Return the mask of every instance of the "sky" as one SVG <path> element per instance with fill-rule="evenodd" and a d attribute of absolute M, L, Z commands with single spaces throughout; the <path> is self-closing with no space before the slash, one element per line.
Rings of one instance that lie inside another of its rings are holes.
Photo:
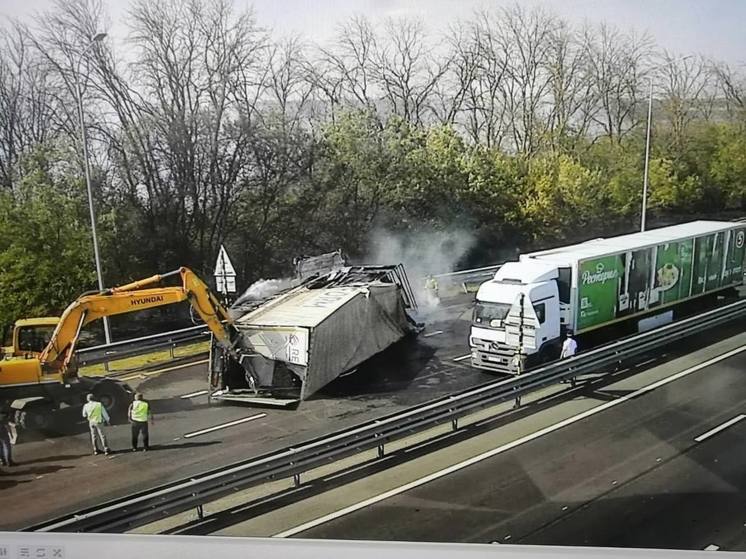
<path fill-rule="evenodd" d="M 746 62 L 746 34 L 743 30 L 743 23 L 746 19 L 746 1 L 738 0 L 521 0 L 520 4 L 527 6 L 542 5 L 549 11 L 577 24 L 606 22 L 626 31 L 648 32 L 660 46 L 680 55 L 698 53 L 735 65 Z M 323 42 L 333 37 L 337 24 L 356 14 L 366 15 L 375 21 L 391 16 L 412 16 L 420 18 L 430 32 L 436 34 L 458 19 L 467 17 L 472 11 L 486 7 L 514 5 L 514 0 L 233 0 L 237 8 L 253 6 L 259 25 L 272 29 L 279 34 L 299 34 L 313 41 Z M 1 0 L 0 14 L 26 20 L 36 13 L 49 9 L 53 0 Z M 103 0 L 108 7 L 113 26 L 106 30 L 115 42 L 120 42 L 126 34 L 125 18 L 128 0 Z"/>

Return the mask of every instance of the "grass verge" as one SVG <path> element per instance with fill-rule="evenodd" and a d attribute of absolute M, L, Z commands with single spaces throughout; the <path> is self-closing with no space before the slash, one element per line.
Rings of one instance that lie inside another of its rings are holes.
<path fill-rule="evenodd" d="M 169 349 L 164 349 L 137 356 L 114 360 L 109 361 L 109 370 L 106 371 L 103 363 L 81 367 L 79 373 L 84 376 L 103 376 L 107 374 L 115 373 L 128 372 L 146 368 L 163 363 L 165 364 L 175 359 L 181 359 L 209 352 L 210 341 L 204 341 L 173 348 L 173 352 Z"/>

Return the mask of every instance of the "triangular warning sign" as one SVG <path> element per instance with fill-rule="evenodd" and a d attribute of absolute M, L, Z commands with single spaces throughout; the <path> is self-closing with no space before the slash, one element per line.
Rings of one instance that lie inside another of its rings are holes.
<path fill-rule="evenodd" d="M 230 260 L 224 246 L 221 245 L 216 264 L 214 274 L 216 281 L 216 287 L 218 292 L 226 294 L 236 292 L 236 274 L 235 269 Z"/>
<path fill-rule="evenodd" d="M 216 276 L 231 276 L 235 277 L 236 275 L 235 269 L 223 245 L 221 245 L 216 264 L 214 274 Z"/>

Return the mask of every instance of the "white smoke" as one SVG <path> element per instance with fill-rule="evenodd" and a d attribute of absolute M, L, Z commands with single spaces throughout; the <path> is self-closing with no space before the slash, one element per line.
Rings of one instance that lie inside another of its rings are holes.
<path fill-rule="evenodd" d="M 455 271 L 459 262 L 474 245 L 475 239 L 472 234 L 462 229 L 438 230 L 423 230 L 413 233 L 395 233 L 382 229 L 376 229 L 370 234 L 368 253 L 365 259 L 365 264 L 389 265 L 403 263 L 422 311 L 435 308 L 438 302 L 432 298 L 425 288 L 425 283 L 428 275 L 436 275 Z"/>
<path fill-rule="evenodd" d="M 261 279 L 255 282 L 238 298 L 237 302 L 254 301 L 265 299 L 293 286 L 291 278 L 282 278 L 280 279 Z"/>

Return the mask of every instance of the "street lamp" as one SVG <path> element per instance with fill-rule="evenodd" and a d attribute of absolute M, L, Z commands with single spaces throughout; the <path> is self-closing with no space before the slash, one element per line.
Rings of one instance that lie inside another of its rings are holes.
<path fill-rule="evenodd" d="M 646 141 L 644 171 L 644 178 L 642 202 L 641 221 L 641 232 L 646 231 L 646 219 L 648 188 L 649 162 L 650 146 L 650 139 L 652 115 L 653 81 L 652 72 L 661 68 L 662 64 L 652 68 L 648 77 L 649 87 L 648 112 L 647 116 Z M 676 62 L 682 62 L 693 57 L 691 55 L 669 61 L 665 64 L 670 65 Z"/>
<path fill-rule="evenodd" d="M 99 42 L 106 37 L 107 33 L 97 33 L 83 51 L 80 56 L 75 74 L 75 79 L 78 107 L 81 140 L 83 151 L 84 166 L 88 200 L 90 214 L 96 270 L 99 290 L 103 291 L 104 287 L 101 267 L 96 224 L 96 219 L 93 200 L 89 161 L 87 143 L 87 136 L 83 110 L 82 93 L 79 76 L 82 59 L 86 52 Z M 107 344 L 111 343 L 111 335 L 109 323 L 107 317 L 103 318 L 105 338 Z"/>

